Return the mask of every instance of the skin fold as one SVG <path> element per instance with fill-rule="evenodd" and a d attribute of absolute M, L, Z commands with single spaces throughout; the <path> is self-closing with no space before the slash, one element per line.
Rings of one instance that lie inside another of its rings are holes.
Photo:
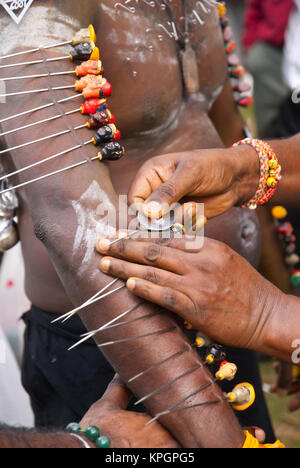
<path fill-rule="evenodd" d="M 104 165 L 96 162 L 29 186 L 18 193 L 20 199 L 19 224 L 26 270 L 26 293 L 36 306 L 57 314 L 63 313 L 87 300 L 111 280 L 98 271 L 99 258 L 91 245 L 96 245 L 97 238 L 107 235 L 108 226 L 105 222 L 105 206 L 118 206 L 117 194 L 126 194 L 137 171 L 145 161 L 154 155 L 200 148 L 223 147 L 222 142 L 208 114 L 226 82 L 227 72 L 222 36 L 215 10 L 207 16 L 205 26 L 193 29 L 190 36 L 196 52 L 201 92 L 187 96 L 183 84 L 179 49 L 174 40 L 165 35 L 161 41 L 157 33 L 157 23 L 166 21 L 165 12 L 149 12 L 147 5 L 140 6 L 136 16 L 122 11 L 118 13 L 110 0 L 84 2 L 84 15 L 81 1 L 36 1 L 17 30 L 5 13 L 1 12 L 0 23 L 4 31 L 9 26 L 7 41 L 3 47 L 3 54 L 22 49 L 22 36 L 26 48 L 66 40 L 80 27 L 93 23 L 96 29 L 106 76 L 113 86 L 113 96 L 109 101 L 109 107 L 116 116 L 118 125 L 123 135 L 122 143 L 126 147 L 127 157 L 116 163 Z M 95 339 L 99 343 L 132 337 L 175 327 L 167 333 L 103 348 L 104 355 L 125 382 L 141 371 L 187 346 L 187 338 L 172 315 L 166 313 L 98 334 Z M 242 447 L 244 436 L 234 414 L 224 400 L 218 404 L 174 413 L 160 420 L 182 447 Z M 196 353 L 192 349 L 131 384 L 130 388 L 136 396 L 141 397 L 199 364 L 199 369 L 178 381 L 146 402 L 150 414 L 156 414 L 182 399 L 212 379 L 211 374 L 202 365 Z M 250 239 L 243 234 L 249 224 L 258 226 L 256 216 L 236 208 L 224 216 L 223 220 L 208 224 L 209 235 L 226 242 L 256 267 L 258 262 L 260 243 L 259 235 Z M 86 129 L 16 151 L 5 157 L 6 170 L 18 169 L 91 138 L 92 133 Z M 124 289 L 96 306 L 84 310 L 80 316 L 89 330 L 96 329 L 139 301 Z M 20 132 L 6 137 L 1 145 L 9 147 L 84 123 L 87 119 L 78 112 L 67 119 L 59 119 L 43 127 L 34 127 L 28 132 Z M 13 181 L 20 182 L 33 178 L 95 155 L 98 150 L 90 145 L 27 172 Z M 47 92 L 25 97 L 8 98 L 8 104 L 0 104 L 3 117 L 52 101 Z M 55 107 L 2 124 L 4 131 L 57 114 L 60 109 Z M 47 78 L 32 81 L 7 83 L 7 92 L 41 88 L 49 85 Z M 214 384 L 206 390 L 189 399 L 186 404 L 190 405 L 222 397 L 221 390 Z M 51 62 L 51 71 L 70 70 L 75 66 L 69 61 Z M 2 76 L 33 73 L 33 67 L 21 67 L 17 69 L 2 70 Z M 132 319 L 157 310 L 154 306 L 147 303 L 131 314 Z M 75 78 L 67 75 L 63 78 L 51 78 L 51 85 L 73 84 Z M 242 137 L 242 123 L 231 117 L 235 136 Z M 83 100 L 77 99 L 62 106 L 65 111 L 76 109 Z M 227 89 L 222 96 L 228 104 L 228 109 L 234 109 L 234 101 Z M 54 96 L 61 98 L 72 95 L 72 91 L 58 91 Z M 52 49 L 46 56 L 60 56 L 63 51 Z M 87 230 L 82 242 L 78 242 L 80 229 Z M 176 1 L 177 16 L 182 16 L 181 3 Z M 32 26 L 34 18 L 39 18 L 36 31 Z M 45 66 L 36 66 L 34 71 L 43 72 Z M 36 59 L 36 55 L 27 55 L 26 60 Z M 187 2 L 190 9 L 195 6 L 195 1 Z M 156 34 L 146 33 L 147 29 L 155 30 Z M 150 34 L 151 38 L 145 42 L 145 34 Z"/>

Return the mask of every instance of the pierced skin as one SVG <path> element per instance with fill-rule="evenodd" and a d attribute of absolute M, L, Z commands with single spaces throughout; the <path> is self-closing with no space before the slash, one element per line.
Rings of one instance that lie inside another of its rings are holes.
<path fill-rule="evenodd" d="M 50 9 L 43 37 L 44 44 L 69 39 L 70 33 L 91 22 L 95 23 L 106 75 L 113 86 L 114 94 L 109 103 L 124 137 L 123 143 L 127 150 L 127 158 L 112 165 L 92 164 L 31 186 L 20 192 L 20 231 L 26 267 L 26 288 L 28 296 L 37 307 L 57 313 L 63 313 L 80 304 L 109 282 L 97 269 L 99 258 L 94 253 L 83 276 L 78 275 L 86 251 L 83 244 L 77 256 L 73 256 L 73 244 L 78 223 L 71 202 L 78 201 L 96 179 L 104 196 L 108 197 L 112 205 L 117 206 L 117 193 L 127 193 L 130 182 L 140 165 L 149 157 L 177 150 L 222 146 L 222 142 L 207 115 L 213 98 L 226 82 L 226 65 L 221 35 L 218 31 L 218 18 L 214 13 L 208 18 L 205 27 L 199 31 L 196 43 L 202 94 L 185 99 L 176 43 L 167 37 L 162 41 L 153 38 L 154 53 L 144 51 L 145 30 L 155 24 L 155 17 L 149 15 L 139 16 L 136 22 L 126 14 L 115 15 L 111 0 L 85 2 L 85 14 L 83 19 L 80 9 L 81 1 L 35 2 L 18 30 L 28 35 L 32 28 L 32 17 L 42 5 Z M 211 407 L 191 410 L 166 416 L 161 420 L 184 447 L 242 446 L 244 437 L 234 415 L 226 402 Z M 178 326 L 176 331 L 154 338 L 147 338 L 122 346 L 109 347 L 104 354 L 125 382 L 137 373 L 181 349 L 187 338 Z M 200 359 L 193 351 L 131 384 L 131 389 L 140 398 L 153 391 L 153 381 L 158 388 L 195 365 Z M 178 401 L 211 379 L 210 373 L 204 369 L 189 376 L 149 400 L 146 407 L 153 415 Z M 76 140 L 85 141 L 91 138 L 91 132 L 84 130 L 74 136 L 67 135 L 11 155 L 11 166 L 19 168 L 74 145 Z M 98 306 L 83 312 L 82 317 L 88 329 L 94 330 L 137 301 L 125 290 Z M 245 215 L 242 210 L 236 209 L 224 217 L 228 229 L 225 240 L 238 252 L 243 252 L 243 223 L 239 224 Z M 96 148 L 87 146 L 83 154 L 78 151 L 29 172 L 32 178 L 81 160 L 87 155 L 96 155 Z M 3 110 L 3 117 L 50 101 L 42 94 L 33 97 L 13 98 L 9 100 L 10 108 Z M 98 343 L 144 334 L 145 326 L 139 322 L 97 336 Z M 11 146 L 49 134 L 50 125 L 7 137 L 4 144 Z M 5 123 L 3 131 L 56 114 L 57 110 L 51 109 Z M 27 83 L 10 82 L 7 88 L 8 92 L 47 86 L 47 80 L 41 79 Z M 168 328 L 174 324 L 174 319 L 167 314 L 152 320 L 147 332 Z M 57 21 L 56 8 L 62 13 L 57 22 L 72 23 L 66 37 L 57 37 L 50 27 Z M 213 385 L 213 395 L 208 391 L 191 399 L 187 404 L 196 404 L 220 396 L 220 390 Z M 51 63 L 51 71 L 69 70 L 73 68 L 72 62 Z M 213 225 L 211 236 L 223 239 L 224 221 Z M 82 209 L 96 211 L 101 200 L 88 199 Z M 256 240 L 248 251 L 249 261 L 256 262 L 258 243 Z M 78 113 L 67 120 L 74 126 L 82 124 L 86 119 Z M 67 127 L 61 119 L 51 124 L 51 134 Z M 135 314 L 144 315 L 154 310 L 153 305 L 144 305 Z M 66 111 L 80 106 L 81 99 L 76 100 L 63 106 Z M 30 74 L 32 67 L 20 67 L 15 74 Z M 0 22 L 2 28 L 10 22 L 1 11 Z M 72 85 L 74 78 L 65 76 L 63 82 Z M 32 47 L 39 45 L 39 37 L 32 37 Z M 60 91 L 56 96 L 62 98 L 72 94 Z M 61 78 L 51 80 L 52 85 L 63 83 Z M 58 56 L 62 52 L 53 50 L 48 56 Z M 2 73 L 12 77 L 12 69 Z M 28 179 L 28 174 L 19 178 L 21 182 Z M 132 42 L 133 37 L 141 42 L 136 44 Z M 34 239 L 34 232 L 43 243 Z M 132 61 L 123 62 L 128 55 Z M 249 214 L 254 223 L 256 218 Z M 35 67 L 43 72 L 43 67 Z"/>

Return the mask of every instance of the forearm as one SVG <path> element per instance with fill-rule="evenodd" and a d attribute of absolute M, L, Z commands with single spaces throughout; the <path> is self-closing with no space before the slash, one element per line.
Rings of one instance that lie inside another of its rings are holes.
<path fill-rule="evenodd" d="M 45 433 L 39 433 L 32 430 L 10 428 L 10 427 L 0 425 L 0 448 L 46 448 L 84 448 L 83 442 L 69 434 L 61 432 Z"/>
<path fill-rule="evenodd" d="M 185 352 L 177 356 L 131 383 L 129 387 L 137 397 L 141 398 L 166 385 L 144 403 L 151 416 L 157 414 L 184 399 L 204 385 L 210 382 L 212 378 L 210 372 L 202 366 L 196 352 L 189 347 L 187 339 L 173 317 L 161 311 L 156 315 L 151 315 L 157 310 L 150 304 L 145 304 L 120 321 L 133 320 L 140 317 L 151 316 L 125 325 L 109 329 L 100 333 L 95 337 L 97 344 L 129 339 L 127 341 L 113 344 L 102 349 L 105 356 L 119 374 L 124 382 L 128 382 L 132 377 L 177 353 Z M 223 399 L 220 390 L 213 382 L 209 387 L 185 402 L 182 406 L 221 398 L 219 403 L 165 416 L 161 421 L 179 442 L 182 446 L 190 447 L 238 446 L 243 445 L 243 435 L 234 415 L 228 405 Z M 69 241 L 65 238 L 61 238 L 58 245 L 51 237 L 51 232 L 46 235 L 48 249 L 67 291 L 75 306 L 79 305 L 98 291 L 112 279 L 98 272 L 99 257 L 93 256 L 83 276 L 78 275 L 80 268 L 75 258 L 66 256 L 62 247 Z M 97 329 L 107 323 L 139 302 L 125 288 L 93 307 L 89 307 L 82 311 L 81 317 L 89 330 Z M 166 386 L 177 377 L 189 373 L 171 385 Z M 149 334 L 151 336 L 138 339 L 133 338 Z M 170 330 L 162 334 L 150 334 Z M 220 424 L 220 420 L 225 422 Z"/>
<path fill-rule="evenodd" d="M 266 324 L 263 341 L 261 340 L 262 344 L 257 351 L 280 359 L 299 366 L 300 360 L 300 299 L 294 296 L 282 294 L 274 309 L 269 321 Z"/>

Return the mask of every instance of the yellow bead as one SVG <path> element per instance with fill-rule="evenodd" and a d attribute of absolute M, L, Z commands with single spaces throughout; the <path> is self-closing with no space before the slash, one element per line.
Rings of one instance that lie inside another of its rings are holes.
<path fill-rule="evenodd" d="M 210 364 L 213 364 L 214 362 L 214 356 L 213 358 L 212 354 L 209 354 L 206 358 L 206 362 Z"/>
<path fill-rule="evenodd" d="M 268 161 L 269 168 L 272 169 L 277 169 L 278 167 L 278 162 L 274 159 L 272 159 Z"/>
<path fill-rule="evenodd" d="M 205 343 L 206 342 L 202 339 L 204 338 L 197 337 L 195 341 L 196 346 L 199 348 L 200 348 L 204 347 Z"/>
<path fill-rule="evenodd" d="M 288 214 L 287 210 L 282 206 L 274 206 L 272 210 L 272 216 L 276 219 L 281 220 L 286 218 Z"/>
<path fill-rule="evenodd" d="M 218 13 L 221 18 L 225 16 L 227 12 L 227 8 L 226 8 L 225 4 L 221 3 L 223 4 L 218 5 Z"/>
<path fill-rule="evenodd" d="M 235 401 L 235 397 L 234 393 L 231 392 L 226 395 L 227 399 L 229 402 L 233 402 Z"/>
<path fill-rule="evenodd" d="M 276 184 L 276 179 L 273 177 L 269 177 L 267 181 L 267 186 L 270 188 L 274 188 Z"/>

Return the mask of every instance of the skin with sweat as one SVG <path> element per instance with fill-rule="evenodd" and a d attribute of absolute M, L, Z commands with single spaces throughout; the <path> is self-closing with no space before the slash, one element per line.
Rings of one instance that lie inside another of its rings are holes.
<path fill-rule="evenodd" d="M 235 122 L 234 103 L 226 84 L 227 68 L 218 17 L 213 7 L 205 16 L 205 25 L 190 22 L 189 36 L 197 57 L 200 91 L 188 96 L 183 86 L 180 47 L 159 25 L 167 25 L 169 11 L 139 3 L 134 14 L 121 7 L 117 9 L 111 0 L 61 1 L 35 1 L 18 29 L 2 10 L 0 18 L 1 29 L 6 31 L 6 39 L 1 46 L 1 55 L 19 50 L 69 39 L 79 28 L 94 23 L 106 76 L 113 86 L 113 95 L 108 105 L 116 117 L 127 153 L 123 160 L 108 165 L 92 163 L 36 184 L 18 192 L 20 200 L 19 223 L 26 270 L 26 290 L 29 298 L 36 306 L 56 314 L 64 313 L 88 299 L 109 281 L 98 269 L 99 258 L 91 247 L 101 235 L 111 235 L 111 226 L 106 219 L 105 210 L 109 205 L 118 207 L 118 194 L 126 194 L 137 169 L 153 155 L 200 148 L 222 147 L 222 142 L 208 114 L 223 87 L 228 110 L 234 114 L 227 119 Z M 133 383 L 130 388 L 139 398 L 157 388 L 197 365 L 202 366 L 196 353 L 189 348 L 184 334 L 171 315 L 160 315 L 101 333 L 96 338 L 99 343 L 175 328 L 163 334 L 104 348 L 104 354 L 125 382 L 135 374 L 180 350 L 187 349 L 185 353 Z M 214 405 L 172 414 L 160 420 L 182 445 L 187 447 L 242 446 L 244 438 L 236 418 L 224 401 Z M 256 266 L 259 256 L 259 241 L 256 216 L 236 208 L 207 225 L 207 235 L 227 243 Z M 5 159 L 7 171 L 20 168 L 90 139 L 92 131 L 80 130 L 11 153 Z M 148 400 L 147 407 L 151 415 L 164 410 L 213 379 L 205 368 L 193 372 Z M 139 301 L 124 289 L 100 304 L 83 312 L 82 317 L 88 329 L 97 328 Z M 84 123 L 87 119 L 78 112 L 66 119 L 53 120 L 51 124 L 7 136 L 1 143 L 9 147 Z M 7 104 L 1 104 L 1 118 L 50 102 L 54 97 L 63 98 L 75 93 L 69 90 L 8 98 Z M 92 144 L 24 173 L 13 181 L 22 182 L 95 155 L 97 151 Z M 56 78 L 8 82 L 6 88 L 8 92 L 74 83 L 74 75 Z M 46 64 L 1 70 L 1 77 L 44 72 L 46 67 L 52 71 L 70 70 L 75 66 L 68 60 Z M 60 105 L 3 123 L 3 131 L 55 115 L 60 111 Z M 189 405 L 222 397 L 219 389 L 214 385 L 189 399 Z M 184 14 L 181 1 L 174 0 L 171 5 L 174 18 L 179 25 Z M 131 319 L 157 310 L 151 304 L 145 304 L 132 313 Z M 80 97 L 62 105 L 64 111 L 76 109 L 83 102 Z M 8 63 L 44 57 L 44 51 L 34 55 L 11 59 Z M 54 49 L 47 52 L 47 57 L 64 55 L 68 50 Z M 242 137 L 239 123 L 234 125 L 234 140 Z M 188 14 L 195 8 L 196 1 L 186 1 Z"/>

